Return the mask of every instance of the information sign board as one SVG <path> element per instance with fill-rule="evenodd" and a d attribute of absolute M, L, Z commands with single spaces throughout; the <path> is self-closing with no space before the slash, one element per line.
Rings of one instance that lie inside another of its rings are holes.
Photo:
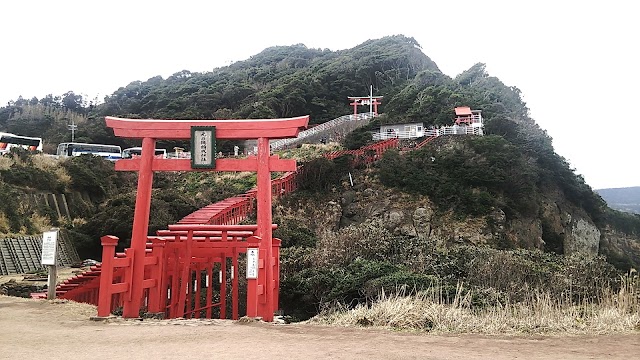
<path fill-rule="evenodd" d="M 47 231 L 43 233 L 42 256 L 41 264 L 45 265 L 56 265 L 57 240 L 58 231 Z"/>

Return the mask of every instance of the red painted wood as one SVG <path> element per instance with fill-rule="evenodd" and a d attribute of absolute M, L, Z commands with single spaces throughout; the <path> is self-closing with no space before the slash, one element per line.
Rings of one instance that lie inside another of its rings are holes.
<path fill-rule="evenodd" d="M 257 157 L 249 157 L 245 159 L 216 159 L 216 167 L 215 171 L 257 171 Z M 159 159 L 155 158 L 151 167 L 153 171 L 211 171 L 211 169 L 191 169 L 191 159 Z M 270 170 L 276 172 L 295 171 L 297 166 L 295 159 L 280 159 L 276 154 L 270 158 Z M 115 169 L 118 171 L 139 171 L 141 159 L 122 159 L 115 162 Z"/>
<path fill-rule="evenodd" d="M 209 260 L 209 266 L 207 266 L 207 276 L 208 282 L 207 280 L 206 303 L 207 305 L 211 305 L 213 302 L 212 303 L 213 295 L 213 269 L 214 265 L 213 261 Z M 212 308 L 209 306 L 206 311 L 206 318 L 210 319 L 212 316 Z"/>
<path fill-rule="evenodd" d="M 279 308 L 279 298 L 280 276 L 280 254 L 281 240 L 274 237 L 273 242 L 273 259 L 274 257 L 273 266 L 274 270 L 273 279 L 273 291 L 272 295 L 273 301 L 273 308 L 276 312 Z"/>
<path fill-rule="evenodd" d="M 110 315 L 111 307 L 112 294 L 110 290 L 113 282 L 113 268 L 112 261 L 114 260 L 115 252 L 115 248 L 119 240 L 116 236 L 106 235 L 101 238 L 101 242 L 103 247 L 102 262 L 102 272 L 100 280 L 100 288 L 104 290 L 99 293 L 97 315 L 100 317 L 106 317 Z"/>
<path fill-rule="evenodd" d="M 192 232 L 188 232 L 187 239 L 185 242 L 186 246 L 183 254 L 183 258 L 182 269 L 180 270 L 181 282 L 182 286 L 179 291 L 178 309 L 177 313 L 180 317 L 184 317 L 185 308 L 185 304 L 187 297 L 186 291 L 188 283 L 190 280 L 190 274 L 192 254 Z"/>
<path fill-rule="evenodd" d="M 164 261 L 164 253 L 165 241 L 154 237 L 152 240 L 152 256 L 156 263 L 151 268 L 151 279 L 153 279 L 157 282 L 155 287 L 149 289 L 148 311 L 152 313 L 158 313 L 162 311 L 161 302 L 162 294 L 161 294 L 163 273 Z"/>
<path fill-rule="evenodd" d="M 227 257 L 224 250 L 221 255 L 220 271 L 221 271 L 220 295 L 220 319 L 226 319 L 226 280 L 227 260 L 226 262 Z"/>
<path fill-rule="evenodd" d="M 276 138 L 296 137 L 299 131 L 307 127 L 309 119 L 309 115 L 300 117 L 281 119 L 222 120 L 168 120 L 146 119 L 128 119 L 113 117 L 105 117 L 107 126 L 113 128 L 115 136 L 131 138 L 141 138 L 150 137 L 158 139 L 191 139 L 191 126 L 216 126 L 216 138 L 225 139 L 253 139 L 261 137 Z"/>
<path fill-rule="evenodd" d="M 211 235 L 222 234 L 222 232 L 228 232 L 231 234 L 243 234 L 247 231 L 254 232 L 258 230 L 258 224 L 236 225 L 220 225 L 198 224 L 173 224 L 168 226 L 169 231 L 173 232 L 174 231 L 180 232 L 181 231 L 188 231 L 192 230 L 197 234 L 206 235 L 209 231 Z M 276 229 L 278 224 L 271 224 L 270 227 L 272 229 Z M 204 232 L 201 234 L 200 231 Z"/>
<path fill-rule="evenodd" d="M 232 269 L 231 273 L 232 279 L 232 319 L 237 320 L 239 316 L 238 303 L 239 292 L 238 285 L 238 276 L 239 272 L 238 265 L 239 265 L 238 256 L 239 255 L 238 248 L 234 246 L 231 250 L 233 254 L 232 261 Z"/>
<path fill-rule="evenodd" d="M 251 317 L 258 317 L 258 279 L 247 279 L 247 305 L 246 316 Z M 247 238 L 247 242 L 251 248 L 259 248 L 260 238 L 255 236 Z"/>
<path fill-rule="evenodd" d="M 261 238 L 260 245 L 260 254 L 264 254 L 265 257 L 261 259 L 265 264 L 266 270 L 265 274 L 266 278 L 261 282 L 268 285 L 273 279 L 272 256 L 272 193 L 271 182 L 269 149 L 269 139 L 263 137 L 258 139 L 258 160 L 257 183 L 258 192 L 257 199 L 257 212 L 258 234 Z M 269 322 L 273 321 L 274 310 L 273 305 L 272 290 L 270 286 L 265 286 L 265 292 L 266 302 L 258 304 L 259 315 L 265 321 Z"/>
<path fill-rule="evenodd" d="M 139 172 L 136 200 L 132 232 L 131 247 L 133 259 L 131 280 L 129 298 L 125 300 L 123 311 L 123 317 L 133 318 L 138 317 L 141 306 L 141 302 L 143 290 L 142 283 L 144 279 L 144 261 L 149 220 L 153 177 L 152 165 L 155 146 L 155 139 L 149 138 L 144 138 L 142 144 L 141 166 Z"/>

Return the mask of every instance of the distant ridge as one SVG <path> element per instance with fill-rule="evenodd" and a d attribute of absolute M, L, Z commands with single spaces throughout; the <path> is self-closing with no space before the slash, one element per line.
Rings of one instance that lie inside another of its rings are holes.
<path fill-rule="evenodd" d="M 635 187 L 613 188 L 595 190 L 607 203 L 609 207 L 618 210 L 633 213 L 640 214 L 640 185 Z"/>

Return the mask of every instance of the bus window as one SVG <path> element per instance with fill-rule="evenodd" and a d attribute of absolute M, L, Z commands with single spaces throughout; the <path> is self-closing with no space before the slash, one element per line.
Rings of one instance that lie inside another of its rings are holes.
<path fill-rule="evenodd" d="M 121 146 L 101 144 L 77 143 L 62 143 L 58 145 L 57 151 L 57 155 L 65 157 L 75 156 L 79 156 L 83 154 L 90 154 L 102 157 L 109 160 L 117 160 L 121 158 Z"/>
<path fill-rule="evenodd" d="M 141 156 L 142 148 L 140 147 L 134 147 L 132 148 L 128 148 L 122 151 L 122 158 L 125 159 L 136 158 Z M 167 158 L 167 154 L 166 149 L 155 149 L 155 152 L 154 157 L 157 158 Z"/>

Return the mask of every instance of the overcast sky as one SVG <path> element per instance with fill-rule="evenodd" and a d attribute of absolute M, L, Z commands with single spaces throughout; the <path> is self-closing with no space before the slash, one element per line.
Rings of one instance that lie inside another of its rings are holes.
<path fill-rule="evenodd" d="M 101 99 L 131 82 L 160 75 L 165 78 L 181 70 L 206 71 L 246 59 L 270 46 L 302 43 L 311 48 L 347 49 L 370 39 L 399 34 L 414 37 L 445 74 L 453 77 L 478 62 L 487 63 L 487 70 L 506 84 L 520 89 L 534 119 L 553 138 L 555 148 L 594 189 L 614 187 L 640 186 L 637 131 L 640 78 L 636 54 L 640 43 L 639 6 L 632 0 L 584 1 L 438 1 L 280 1 L 123 1 L 3 0 L 0 4 L 0 105 L 21 95 L 25 98 L 59 95 L 69 91 Z M 351 111 L 345 99 L 345 114 Z"/>

